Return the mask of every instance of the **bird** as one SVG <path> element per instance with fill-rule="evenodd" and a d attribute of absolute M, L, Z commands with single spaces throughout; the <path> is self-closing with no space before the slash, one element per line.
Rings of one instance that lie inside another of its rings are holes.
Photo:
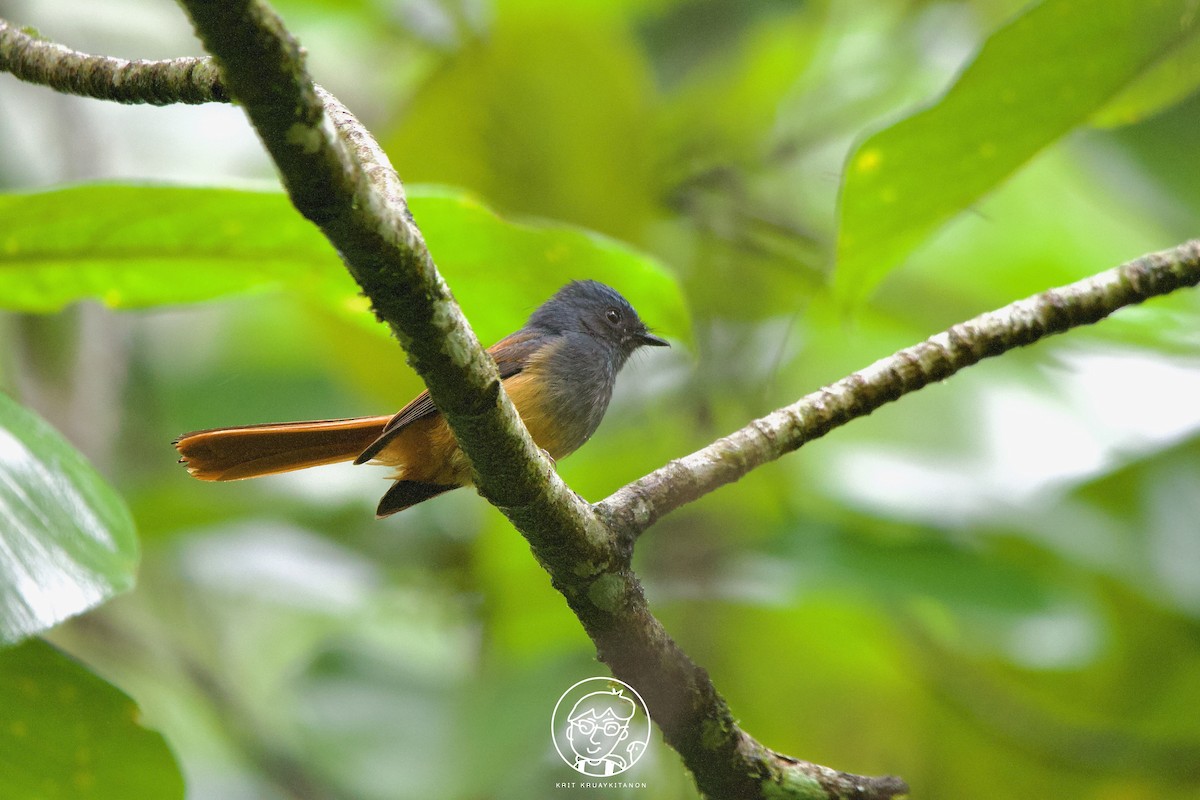
<path fill-rule="evenodd" d="M 487 349 L 497 366 L 503 385 L 535 443 L 556 462 L 581 447 L 597 430 L 611 400 L 617 374 L 635 351 L 644 346 L 669 346 L 669 342 L 651 332 L 628 301 L 611 287 L 591 279 L 568 282 L 531 314 L 524 326 Z M 426 390 L 393 415 L 251 425 L 201 430 L 184 434 L 173 441 L 182 462 L 193 477 L 207 481 L 241 480 L 345 461 L 393 466 L 393 483 L 377 505 L 376 517 L 383 518 L 451 490 L 472 484 L 471 468 L 445 420 Z"/>

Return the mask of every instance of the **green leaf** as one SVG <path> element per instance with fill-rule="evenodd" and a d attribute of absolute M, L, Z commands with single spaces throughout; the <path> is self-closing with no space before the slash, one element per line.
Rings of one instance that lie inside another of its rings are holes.
<path fill-rule="evenodd" d="M 645 241 L 647 222 L 657 217 L 656 188 L 661 178 L 653 137 L 655 133 L 654 75 L 626 20 L 615 18 L 612 1 L 567 4 L 523 1 L 509 4 L 489 22 L 487 36 L 472 36 L 424 80 L 408 101 L 398 128 L 380 140 L 406 179 L 416 182 L 444 182 L 477 190 L 507 212 L 559 219 L 633 241 Z"/>
<path fill-rule="evenodd" d="M 1044 0 L 992 35 L 952 88 L 935 104 L 873 135 L 858 145 L 847 161 L 841 200 L 837 287 L 844 300 L 861 297 L 944 222 L 992 189 L 1045 147 L 1085 121 L 1143 75 L 1163 53 L 1180 43 L 1196 24 L 1190 0 Z"/>
<path fill-rule="evenodd" d="M 317 230 L 297 214 L 279 192 L 151 186 L 84 185 L 38 193 L 0 195 L 0 304 L 9 309 L 37 312 L 56 311 L 79 299 L 96 299 L 113 308 L 132 308 L 206 300 L 235 292 L 275 287 L 284 276 L 310 276 L 339 269 L 335 253 Z"/>
<path fill-rule="evenodd" d="M 1090 120 L 1094 126 L 1113 127 L 1136 123 L 1170 107 L 1197 91 L 1200 86 L 1200 35 L 1194 32 L 1168 51 L 1138 79 L 1122 91 Z"/>
<path fill-rule="evenodd" d="M 47 313 L 82 299 L 92 298 L 121 309 L 209 300 L 236 292 L 259 291 L 283 287 L 311 294 L 341 314 L 349 314 L 382 333 L 329 243 L 279 192 L 157 186 L 86 185 L 33 194 L 0 195 L 0 308 Z M 679 285 L 656 261 L 612 239 L 557 223 L 516 224 L 500 218 L 472 196 L 445 187 L 409 187 L 409 202 L 439 266 L 484 342 L 494 341 L 514 329 L 534 307 L 570 278 L 591 278 L 611 284 L 630 299 L 650 325 L 670 335 L 687 336 L 688 325 Z"/>
<path fill-rule="evenodd" d="M 184 797 L 184 782 L 163 737 L 138 725 L 139 711 L 130 698 L 44 642 L 33 640 L 0 652 L 0 797 L 45 800 L 130 800 L 135 797 L 167 800 Z"/>
<path fill-rule="evenodd" d="M 138 557 L 138 546 L 131 517 L 123 502 L 83 458 L 45 422 L 0 393 L 0 645 L 16 642 L 95 606 L 132 586 Z"/>

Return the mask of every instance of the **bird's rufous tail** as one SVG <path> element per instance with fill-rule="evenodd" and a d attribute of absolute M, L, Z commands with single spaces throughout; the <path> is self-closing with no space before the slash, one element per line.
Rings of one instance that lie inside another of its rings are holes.
<path fill-rule="evenodd" d="M 354 459 L 378 437 L 392 417 L 386 416 L 256 425 L 205 430 L 185 434 L 174 442 L 190 474 L 201 480 L 224 481 L 250 478 Z"/>

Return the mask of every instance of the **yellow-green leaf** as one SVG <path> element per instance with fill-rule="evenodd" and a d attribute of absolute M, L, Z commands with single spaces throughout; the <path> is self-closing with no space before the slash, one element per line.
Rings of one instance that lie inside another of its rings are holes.
<path fill-rule="evenodd" d="M 843 299 L 860 298 L 944 222 L 966 208 L 1022 166 L 1038 152 L 1087 120 L 1127 87 L 1139 80 L 1168 51 L 1182 42 L 1197 25 L 1192 0 L 1046 0 L 1035 5 L 993 34 L 948 92 L 934 104 L 863 140 L 848 157 L 843 180 L 838 245 L 837 287 Z M 1047 198 L 1047 213 L 1053 213 L 1053 198 Z"/>

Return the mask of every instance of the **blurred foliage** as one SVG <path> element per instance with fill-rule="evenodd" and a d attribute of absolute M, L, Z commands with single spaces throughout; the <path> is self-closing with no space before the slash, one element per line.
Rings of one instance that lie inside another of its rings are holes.
<path fill-rule="evenodd" d="M 1156 63 L 1167 53 L 1188 41 L 1189 28 L 1181 24 L 1187 3 L 1169 2 L 1148 5 L 1140 0 L 1113 0 L 1097 5 L 1081 0 L 1044 0 L 994 34 L 944 97 L 931 107 L 865 139 L 850 156 L 843 185 L 838 250 L 838 278 L 843 296 L 860 296 L 940 224 L 990 190 L 1049 143 L 1108 105 L 1113 96 L 1156 67 L 1174 79 L 1170 93 L 1147 81 L 1120 100 L 1121 114 L 1136 121 L 1139 100 L 1160 103 L 1179 99 L 1179 74 Z M 1101 55 L 1095 46 L 1097 40 L 1108 43 Z M 1183 90 L 1195 89 L 1194 79 Z"/>
<path fill-rule="evenodd" d="M 573 488 L 592 500 L 756 417 L 955 322 L 1193 236 L 1200 203 L 1193 4 L 995 0 L 591 0 L 569 4 L 536 0 L 279 0 L 277 7 L 306 46 L 315 76 L 371 125 L 409 186 L 415 215 L 482 340 L 498 339 L 566 278 L 599 277 L 616 285 L 677 347 L 640 355 L 622 374 L 612 408 L 596 438 L 558 468 Z M 395 345 L 372 321 L 325 243 L 260 182 L 272 172 L 235 115 L 207 109 L 130 110 L 62 98 L 0 78 L 1 119 L 0 302 L 21 312 L 0 317 L 0 385 L 62 431 L 127 499 L 144 551 L 136 589 L 49 633 L 52 641 L 130 695 L 173 748 L 194 798 L 553 797 L 574 774 L 556 759 L 545 726 L 560 692 L 605 667 L 518 535 L 471 492 L 456 492 L 379 523 L 370 511 L 386 484 L 369 468 L 338 467 L 230 485 L 199 484 L 176 467 L 169 441 L 181 431 L 223 424 L 391 412 L 419 389 Z M 663 520 L 639 542 L 635 565 L 665 626 L 713 677 L 747 730 L 775 749 L 846 770 L 904 775 L 920 798 L 1200 799 L 1200 469 L 1200 298 L 1184 292 L 958 375 L 849 426 Z M 97 52 L 159 56 L 196 50 L 185 20 L 159 17 L 144 0 L 104 4 L 9 0 L 0 11 L 58 41 Z M 917 206 L 881 206 L 842 172 L 875 143 L 895 137 L 913 157 L 902 177 Z M 629 777 L 666 800 L 696 796 L 674 753 L 657 741 Z M 834 262 L 863 299 L 850 313 L 828 287 Z M 1004 149 L 1005 169 L 981 169 L 973 149 L 988 134 Z M 1022 88 L 1021 114 L 996 114 L 1006 88 Z M 848 265 L 847 234 L 871 245 Z M 0 681 L 0 709 L 15 689 Z"/>

